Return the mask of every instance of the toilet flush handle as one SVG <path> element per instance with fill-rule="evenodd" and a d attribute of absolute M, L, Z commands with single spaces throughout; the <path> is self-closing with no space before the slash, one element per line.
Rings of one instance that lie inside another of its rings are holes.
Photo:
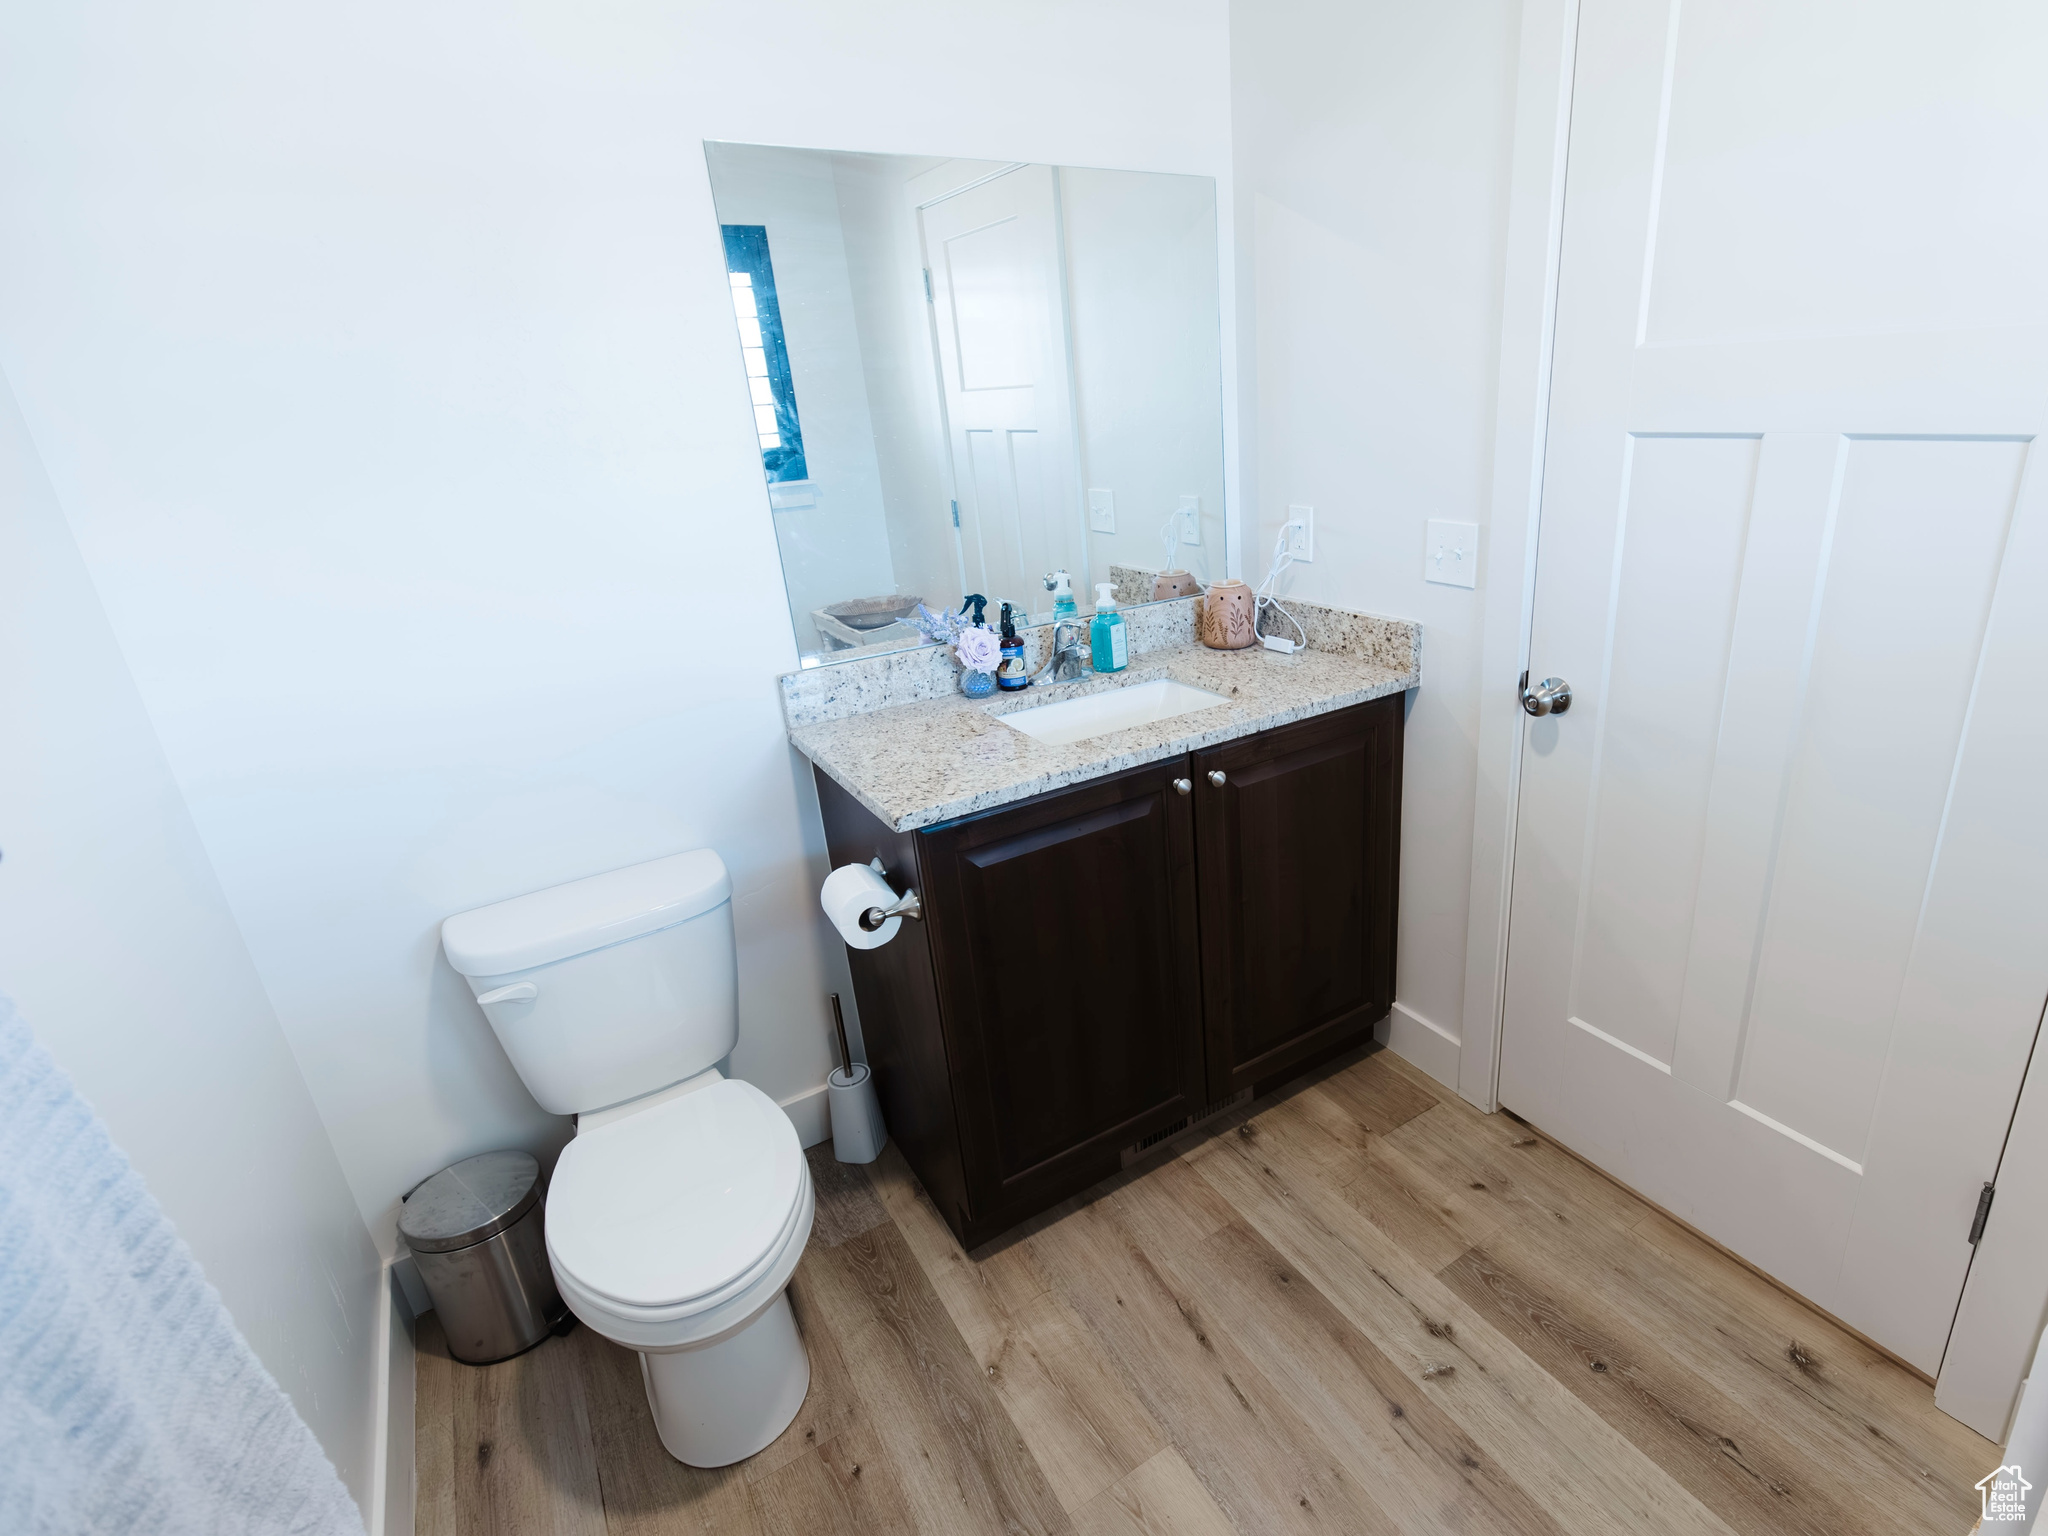
<path fill-rule="evenodd" d="M 492 990 L 477 997 L 478 1004 L 485 1005 L 496 1003 L 531 1000 L 537 997 L 537 988 L 532 982 L 519 982 Z"/>

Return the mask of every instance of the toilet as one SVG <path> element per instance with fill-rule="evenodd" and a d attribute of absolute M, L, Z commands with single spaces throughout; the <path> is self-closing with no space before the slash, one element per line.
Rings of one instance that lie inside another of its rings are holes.
<path fill-rule="evenodd" d="M 697 1467 L 727 1466 L 767 1447 L 794 1418 L 808 1391 L 810 1367 L 785 1290 L 812 1229 L 813 1189 L 801 1143 L 788 1117 L 765 1093 L 717 1068 L 738 1041 L 737 984 L 730 876 L 716 852 L 696 850 L 569 883 L 450 917 L 441 927 L 449 962 L 466 978 L 520 1078 L 545 1110 L 576 1116 L 576 1133 L 556 1165 L 545 1208 L 546 1249 L 561 1296 L 583 1324 L 636 1353 L 661 1443 L 676 1459 Z"/>

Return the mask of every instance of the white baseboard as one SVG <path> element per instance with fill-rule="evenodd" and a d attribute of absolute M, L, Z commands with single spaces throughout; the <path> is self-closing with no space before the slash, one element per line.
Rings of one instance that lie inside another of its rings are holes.
<path fill-rule="evenodd" d="M 802 1145 L 807 1148 L 828 1140 L 831 1134 L 827 1087 L 821 1084 L 778 1102 L 797 1130 Z"/>
<path fill-rule="evenodd" d="M 1390 1049 L 1455 1093 L 1459 1074 L 1460 1039 L 1400 1002 L 1395 1002 L 1389 1015 L 1376 1029 L 1376 1036 Z"/>
<path fill-rule="evenodd" d="M 413 1536 L 415 1496 L 414 1432 L 415 1380 L 412 1312 L 394 1266 L 387 1266 L 380 1285 L 374 1345 L 378 1360 L 376 1401 L 380 1419 L 376 1429 L 370 1507 L 364 1511 L 369 1536 Z"/>

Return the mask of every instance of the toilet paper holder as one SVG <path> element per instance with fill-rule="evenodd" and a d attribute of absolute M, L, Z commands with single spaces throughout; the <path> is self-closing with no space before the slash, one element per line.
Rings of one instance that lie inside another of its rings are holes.
<path fill-rule="evenodd" d="M 922 920 L 921 904 L 915 887 L 907 890 L 891 905 L 866 908 L 857 921 L 864 932 L 877 932 L 890 918 L 903 917 Z M 869 866 L 886 879 L 886 870 L 880 858 L 875 857 Z"/>

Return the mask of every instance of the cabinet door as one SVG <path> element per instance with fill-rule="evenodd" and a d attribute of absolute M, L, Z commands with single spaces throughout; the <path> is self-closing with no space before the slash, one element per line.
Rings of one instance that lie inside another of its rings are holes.
<path fill-rule="evenodd" d="M 1191 795 L 1178 790 L 1190 766 L 1180 757 L 928 833 L 924 854 L 926 894 L 974 1230 L 985 1234 L 1019 1219 L 1004 1212 L 1042 1206 L 1120 1167 L 1121 1149 L 1191 1111 L 1204 1088 Z"/>
<path fill-rule="evenodd" d="M 894 940 L 873 949 L 847 948 L 847 962 L 856 997 L 865 1060 L 872 1070 L 888 1136 L 913 1168 L 935 1206 L 957 1233 L 966 1227 L 966 1193 L 928 922 L 905 921 Z M 831 865 L 866 864 L 879 858 L 891 889 L 926 891 L 927 881 L 919 863 L 924 841 L 917 832 L 898 832 L 883 823 L 824 771 L 813 769 Z"/>
<path fill-rule="evenodd" d="M 1224 745 L 1195 756 L 1209 1096 L 1214 1100 L 1282 1074 L 1320 1053 L 1364 1036 L 1393 1003 L 1403 699 L 1398 695 Z"/>

